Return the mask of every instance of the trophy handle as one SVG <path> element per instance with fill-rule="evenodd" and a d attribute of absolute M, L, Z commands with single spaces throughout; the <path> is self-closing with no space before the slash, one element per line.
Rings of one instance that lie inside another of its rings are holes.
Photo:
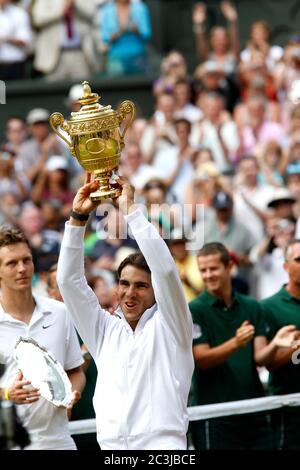
<path fill-rule="evenodd" d="M 54 112 L 56 113 L 51 114 L 50 119 L 49 118 L 50 125 L 54 133 L 60 137 L 67 144 L 70 149 L 71 153 L 75 156 L 74 148 L 71 141 L 64 136 L 59 130 L 59 127 L 63 130 L 68 133 L 68 126 L 65 122 L 65 120 L 62 114 L 58 112 Z"/>
<path fill-rule="evenodd" d="M 128 114 L 130 117 L 125 124 L 123 131 L 121 134 L 121 143 L 123 143 L 123 140 L 127 131 L 133 120 L 135 115 L 135 107 L 132 101 L 127 100 L 122 102 L 117 111 L 119 122 L 120 124 L 124 121 Z"/>

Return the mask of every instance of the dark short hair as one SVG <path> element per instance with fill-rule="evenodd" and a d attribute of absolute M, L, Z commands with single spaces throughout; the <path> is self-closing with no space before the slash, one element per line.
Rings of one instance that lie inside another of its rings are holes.
<path fill-rule="evenodd" d="M 221 255 L 220 256 L 220 261 L 227 267 L 231 260 L 231 258 L 230 254 L 226 247 L 222 243 L 218 242 L 212 242 L 204 245 L 199 251 L 197 255 L 197 257 L 203 256 L 207 256 L 217 254 Z"/>
<path fill-rule="evenodd" d="M 0 228 L 0 248 L 10 245 L 14 245 L 19 243 L 23 243 L 27 244 L 30 249 L 30 245 L 28 240 L 24 234 L 20 229 L 8 227 L 7 226 L 3 226 L 1 227 Z"/>
<path fill-rule="evenodd" d="M 191 123 L 188 119 L 184 118 L 178 118 L 174 120 L 174 124 L 177 129 L 178 124 L 179 125 L 183 125 L 181 124 L 185 125 L 188 130 L 188 132 L 190 132 L 192 127 Z"/>
<path fill-rule="evenodd" d="M 137 253 L 133 253 L 126 257 L 120 264 L 117 270 L 117 280 L 119 281 L 121 276 L 122 270 L 128 265 L 134 266 L 134 267 L 145 271 L 150 274 L 151 272 L 149 267 L 143 255 L 139 252 Z"/>

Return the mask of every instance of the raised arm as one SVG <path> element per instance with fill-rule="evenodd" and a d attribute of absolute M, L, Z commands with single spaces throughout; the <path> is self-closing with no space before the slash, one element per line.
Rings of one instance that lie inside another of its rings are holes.
<path fill-rule="evenodd" d="M 86 216 L 86 220 L 81 221 L 71 217 L 69 221 L 66 225 L 58 263 L 57 280 L 60 291 L 66 306 L 71 315 L 75 325 L 80 335 L 84 341 L 93 357 L 97 356 L 98 349 L 101 344 L 102 333 L 105 329 L 106 322 L 110 320 L 110 315 L 101 308 L 98 300 L 92 289 L 88 286 L 84 271 L 84 257 L 83 246 L 85 226 L 88 216 L 97 205 L 90 200 L 89 194 L 98 188 L 98 183 L 94 182 L 84 185 L 77 193 L 73 202 L 73 211 L 82 216 Z"/>
<path fill-rule="evenodd" d="M 191 347 L 192 337 L 192 320 L 190 312 L 184 296 L 182 285 L 177 270 L 176 266 L 167 246 L 156 229 L 146 218 L 140 209 L 136 209 L 133 202 L 134 192 L 133 188 L 127 183 L 120 179 L 120 183 L 123 187 L 122 195 L 119 197 L 118 204 L 121 211 L 124 215 L 138 245 L 150 269 L 153 287 L 158 308 L 163 320 L 172 333 L 177 342 L 184 347 Z"/>

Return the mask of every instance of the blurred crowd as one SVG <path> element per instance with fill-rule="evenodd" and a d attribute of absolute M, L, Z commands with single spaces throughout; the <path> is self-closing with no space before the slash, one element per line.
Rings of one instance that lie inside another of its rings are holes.
<path fill-rule="evenodd" d="M 98 71 L 106 71 L 110 74 L 119 75 L 145 72 L 148 66 L 147 53 L 148 42 L 151 37 L 151 21 L 148 6 L 139 0 L 22 0 L 18 1 L 8 0 L 0 0 L 0 75 L 3 80 L 15 80 L 40 76 L 52 81 L 68 79 L 73 80 L 86 78 Z"/>
<path fill-rule="evenodd" d="M 176 262 L 188 301 L 193 300 L 204 288 L 197 266 L 196 253 L 203 243 L 219 241 L 228 248 L 235 265 L 233 280 L 237 289 L 260 300 L 276 293 L 287 280 L 283 265 L 285 248 L 290 241 L 300 237 L 300 104 L 290 98 L 293 81 L 300 80 L 300 34 L 296 30 L 283 47 L 271 43 L 269 25 L 260 17 L 251 26 L 248 42 L 240 47 L 237 9 L 232 3 L 222 0 L 220 7 L 228 27 L 215 26 L 211 31 L 206 30 L 206 4 L 195 4 L 191 18 L 199 64 L 191 73 L 181 51 L 172 50 L 162 59 L 160 73 L 153 85 L 155 108 L 149 120 L 138 114 L 126 136 L 126 146 L 122 153 L 119 173 L 127 177 L 137 189 L 138 199 L 165 239 Z M 26 59 L 31 53 L 35 69 L 52 80 L 70 77 L 74 80 L 88 77 L 95 66 L 104 66 L 112 73 L 133 73 L 147 70 L 147 44 L 152 35 L 148 7 L 141 0 L 65 0 L 39 0 L 19 2 L 0 0 L 0 24 L 5 21 L 7 33 L 0 29 L 0 79 L 21 78 L 25 72 Z M 34 290 L 48 296 L 49 270 L 57 261 L 62 235 L 75 191 L 84 182 L 85 174 L 65 144 L 50 130 L 48 110 L 41 107 L 29 110 L 26 119 L 13 115 L 5 122 L 5 138 L 0 147 L 0 225 L 8 224 L 20 227 L 32 244 L 36 271 Z M 138 247 L 130 236 L 120 239 L 122 221 L 115 206 L 106 204 L 107 213 L 93 216 L 89 221 L 85 241 L 87 276 L 103 307 L 112 312 L 117 304 L 115 271 L 122 259 Z M 71 112 L 79 109 L 77 101 L 82 94 L 82 86 L 75 84 L 70 90 L 67 103 Z"/>
<path fill-rule="evenodd" d="M 289 98 L 292 83 L 300 76 L 300 35 L 294 34 L 284 48 L 271 44 L 269 27 L 265 21 L 259 20 L 252 24 L 249 39 L 242 51 L 239 44 L 238 15 L 233 3 L 225 1 L 220 3 L 222 12 L 228 23 L 228 28 L 217 26 L 206 33 L 206 7 L 204 3 L 196 3 L 191 20 L 200 63 L 190 75 L 184 56 L 178 51 L 170 51 L 161 63 L 161 73 L 153 84 L 155 108 L 149 120 L 138 114 L 126 138 L 126 146 L 121 158 L 120 173 L 128 178 L 137 189 L 138 197 L 167 240 L 178 264 L 189 301 L 203 289 L 195 261 L 194 252 L 188 242 L 222 241 L 230 250 L 236 265 L 235 275 L 243 290 L 261 299 L 274 293 L 287 278 L 282 266 L 283 251 L 287 243 L 300 233 L 300 106 Z M 74 192 L 84 180 L 82 169 L 65 144 L 50 130 L 48 109 L 35 108 L 28 111 L 27 117 L 11 116 L 5 123 L 5 140 L 1 145 L 0 173 L 1 223 L 18 224 L 31 240 L 36 256 L 37 287 L 44 289 L 43 273 L 56 261 L 64 223 L 68 216 Z M 110 289 L 115 286 L 114 271 L 120 259 L 137 246 L 131 238 L 118 240 L 118 213 L 112 206 L 107 217 L 96 216 L 91 220 L 86 238 L 87 267 L 93 276 L 100 273 Z M 48 17 L 51 11 L 43 4 L 64 4 L 75 14 L 78 2 L 36 0 L 27 5 L 33 19 L 39 11 Z M 101 13 L 112 20 L 112 11 L 119 12 L 127 5 L 134 10 L 145 7 L 142 1 L 101 2 Z M 78 110 L 82 87 L 78 84 L 72 86 L 66 103 L 71 111 Z M 2 0 L 2 14 L 21 7 Z"/>

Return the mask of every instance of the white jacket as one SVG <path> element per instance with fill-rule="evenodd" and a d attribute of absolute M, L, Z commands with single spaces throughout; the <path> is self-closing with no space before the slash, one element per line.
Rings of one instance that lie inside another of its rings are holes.
<path fill-rule="evenodd" d="M 165 243 L 159 236 L 157 230 L 149 223 L 139 209 L 126 217 L 131 230 L 151 270 L 152 282 L 157 303 L 144 312 L 134 332 L 125 319 L 120 309 L 116 312 L 121 318 L 109 314 L 100 307 L 97 297 L 88 286 L 84 274 L 83 238 L 85 229 L 66 225 L 58 267 L 58 283 L 66 305 L 81 336 L 95 360 L 98 370 L 98 378 L 94 398 L 94 404 L 96 415 L 98 441 L 102 449 L 185 449 L 188 422 L 187 403 L 194 363 L 192 353 L 192 321 L 175 264 Z"/>
<path fill-rule="evenodd" d="M 54 71 L 60 58 L 61 50 L 61 32 L 63 25 L 63 11 L 65 2 L 61 0 L 36 0 L 33 5 L 32 10 L 32 22 L 37 29 L 35 51 L 34 65 L 36 69 L 46 74 Z M 96 68 L 96 60 L 94 48 L 93 25 L 96 9 L 94 0 L 74 0 L 74 14 L 75 28 L 79 36 L 81 48 L 85 58 L 89 65 L 92 69 Z"/>

